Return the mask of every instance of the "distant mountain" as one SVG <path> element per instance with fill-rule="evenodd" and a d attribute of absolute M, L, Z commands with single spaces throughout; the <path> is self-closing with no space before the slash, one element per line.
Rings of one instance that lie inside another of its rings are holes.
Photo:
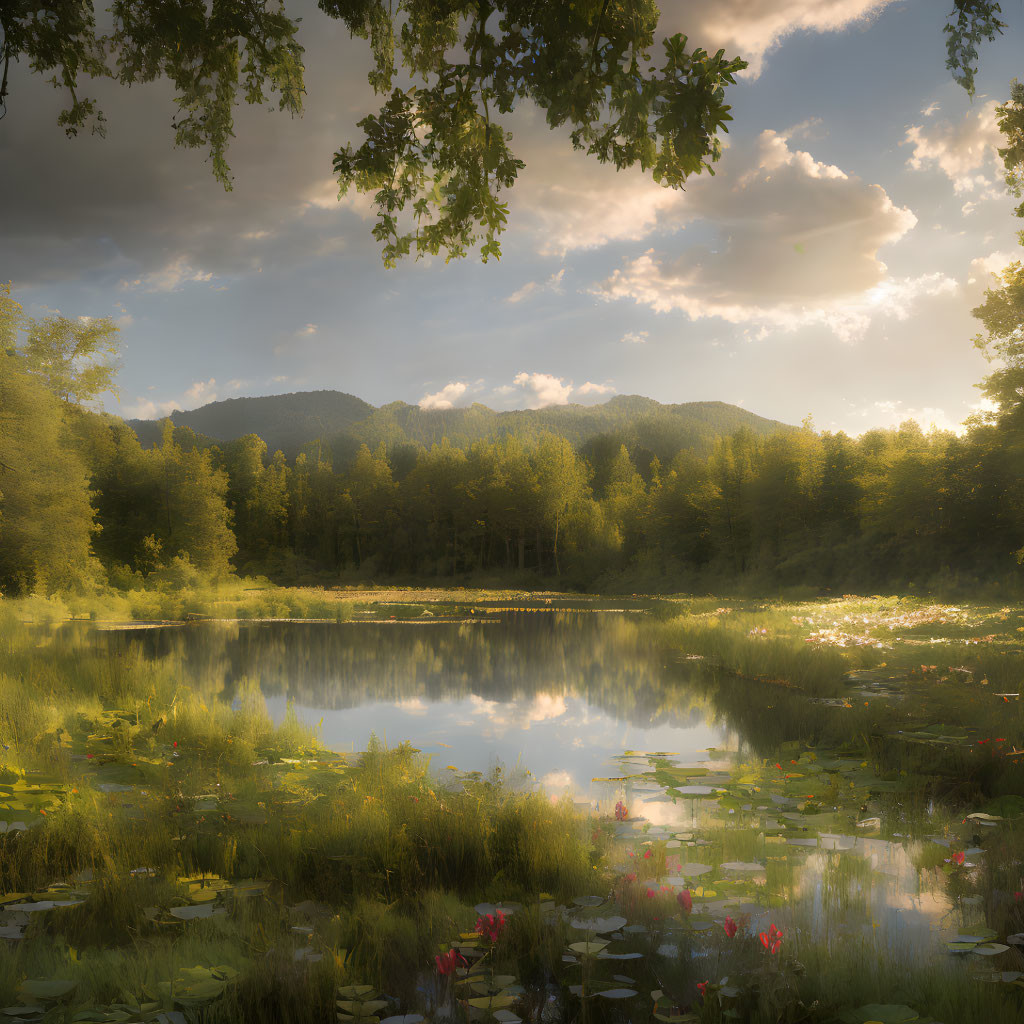
<path fill-rule="evenodd" d="M 291 458 L 311 440 L 328 440 L 339 465 L 349 459 L 362 443 L 395 447 L 438 444 L 444 439 L 461 448 L 480 440 L 492 440 L 514 435 L 527 439 L 548 431 L 565 437 L 580 449 L 599 448 L 623 443 L 666 461 L 682 448 L 706 454 L 718 438 L 746 427 L 758 436 L 795 428 L 723 402 L 696 402 L 668 405 L 637 395 L 619 395 L 597 406 L 561 405 L 535 410 L 495 411 L 479 403 L 460 409 L 427 410 L 399 401 L 376 408 L 354 396 L 333 390 L 219 401 L 188 412 L 171 413 L 175 426 L 188 427 L 212 442 L 223 443 L 252 432 L 262 437 L 271 452 L 280 449 Z M 130 420 L 131 425 L 145 446 L 160 441 L 160 421 Z"/>
<path fill-rule="evenodd" d="M 255 432 L 265 441 L 271 453 L 279 449 L 293 458 L 305 444 L 318 438 L 333 438 L 373 413 L 376 408 L 353 395 L 330 390 L 268 396 L 235 398 L 214 402 L 190 411 L 173 411 L 170 417 L 175 426 L 184 426 L 215 442 L 225 442 Z M 147 446 L 160 442 L 161 420 L 128 420 L 128 424 L 134 429 L 143 445 Z"/>

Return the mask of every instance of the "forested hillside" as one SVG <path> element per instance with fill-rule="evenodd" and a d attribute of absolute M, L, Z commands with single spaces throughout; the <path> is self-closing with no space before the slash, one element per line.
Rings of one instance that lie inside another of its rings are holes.
<path fill-rule="evenodd" d="M 229 399 L 211 403 L 191 411 L 173 411 L 169 417 L 177 426 L 186 426 L 197 434 L 218 442 L 227 441 L 256 432 L 265 440 L 271 451 L 281 450 L 293 458 L 305 444 L 317 438 L 333 438 L 372 413 L 374 407 L 352 395 L 329 390 L 302 393 Z M 133 420 L 127 421 L 147 447 L 160 442 L 162 435 L 161 420 Z"/>
<path fill-rule="evenodd" d="M 664 460 L 685 447 L 708 455 L 717 439 L 744 427 L 759 435 L 786 429 L 786 425 L 719 401 L 666 405 L 642 396 L 618 396 L 597 406 L 567 405 L 534 410 L 496 411 L 477 403 L 466 409 L 428 410 L 399 401 L 376 408 L 352 395 L 330 390 L 218 401 L 188 412 L 173 411 L 169 417 L 175 426 L 192 429 L 204 445 L 225 443 L 252 433 L 261 436 L 271 452 L 278 450 L 293 459 L 304 446 L 316 442 L 331 449 L 336 463 L 350 462 L 363 442 L 373 448 L 384 442 L 391 453 L 409 446 L 426 446 L 446 440 L 455 447 L 467 448 L 474 442 L 514 436 L 531 441 L 551 431 L 578 447 L 590 444 L 600 448 L 603 435 L 613 434 Z M 161 421 L 128 420 L 145 447 L 158 443 L 162 436 Z"/>
<path fill-rule="evenodd" d="M 691 589 L 802 587 L 851 590 L 921 587 L 1019 587 L 1024 536 L 1024 421 L 1018 356 L 1009 341 L 1002 366 L 983 385 L 999 411 L 975 422 L 966 435 L 922 431 L 912 422 L 857 437 L 776 425 L 722 404 L 667 407 L 633 396 L 600 405 L 498 414 L 479 405 L 456 413 L 428 413 L 397 404 L 376 411 L 349 427 L 350 456 L 314 439 L 291 458 L 253 432 L 218 444 L 165 420 L 158 445 L 143 446 L 129 424 L 87 406 L 110 382 L 111 322 L 58 317 L 30 322 L 6 292 L 0 292 L 0 587 L 4 593 L 110 586 L 133 588 L 240 572 L 287 581 L 333 582 L 380 577 L 444 580 L 512 573 L 522 582 L 558 579 L 562 586 Z M 261 400 L 279 429 L 300 422 L 286 401 Z M 357 398 L 320 393 L 320 400 L 358 412 Z"/>

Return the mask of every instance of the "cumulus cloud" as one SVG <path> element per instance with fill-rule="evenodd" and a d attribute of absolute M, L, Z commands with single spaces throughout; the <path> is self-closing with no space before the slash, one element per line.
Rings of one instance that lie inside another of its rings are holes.
<path fill-rule="evenodd" d="M 908 406 L 901 400 L 883 400 L 872 402 L 852 411 L 854 415 L 871 423 L 861 431 L 853 431 L 854 435 L 878 428 L 895 428 L 908 421 L 915 421 L 924 431 L 935 430 L 951 432 L 961 436 L 967 432 L 966 416 L 959 417 L 950 414 L 942 408 L 927 406 L 918 407 Z M 968 407 L 968 416 L 984 415 L 998 409 L 996 404 L 987 398 L 983 398 Z"/>
<path fill-rule="evenodd" d="M 555 405 L 564 405 L 581 399 L 605 396 L 616 392 L 615 387 L 608 382 L 601 384 L 588 381 L 578 387 L 570 380 L 547 373 L 536 372 L 532 373 L 521 372 L 514 377 L 513 383 L 494 387 L 493 394 L 503 400 L 502 404 L 509 408 L 526 408 L 537 409 Z"/>
<path fill-rule="evenodd" d="M 998 275 L 1013 262 L 1020 260 L 1021 255 L 998 250 L 986 256 L 973 258 L 970 264 L 970 273 L 967 281 L 968 285 L 980 284 L 986 288 L 992 287 L 997 283 L 992 280 L 992 275 Z"/>
<path fill-rule="evenodd" d="M 1002 141 L 995 117 L 996 102 L 990 101 L 977 110 L 968 112 L 957 121 L 946 119 L 931 121 L 925 125 L 912 125 L 907 129 L 904 144 L 913 145 L 913 151 L 906 164 L 916 171 L 936 167 L 946 175 L 958 193 L 972 192 L 976 189 L 990 189 L 984 198 L 998 196 L 1000 191 L 992 188 L 994 182 L 985 172 L 993 171 L 998 161 L 997 150 Z M 936 108 L 934 104 L 925 111 L 926 116 Z"/>
<path fill-rule="evenodd" d="M 539 291 L 551 291 L 557 294 L 563 293 L 561 284 L 566 268 L 561 268 L 544 282 L 530 281 L 507 297 L 505 301 L 511 304 L 517 303 Z"/>
<path fill-rule="evenodd" d="M 317 324 L 311 323 L 307 323 L 295 332 L 298 337 L 306 337 L 311 336 L 317 333 L 319 328 Z"/>
<path fill-rule="evenodd" d="M 161 267 L 132 280 L 123 280 L 120 285 L 125 288 L 138 288 L 152 292 L 171 292 L 180 290 L 185 283 L 206 283 L 212 280 L 214 273 L 193 267 L 185 255 L 178 255 Z"/>
<path fill-rule="evenodd" d="M 769 130 L 762 133 L 753 149 L 736 155 L 727 172 L 714 179 L 712 188 L 702 181 L 688 193 L 687 215 L 717 229 L 722 239 L 717 245 L 688 245 L 676 254 L 658 254 L 653 248 L 633 259 L 592 290 L 603 299 L 632 299 L 659 312 L 682 311 L 694 320 L 710 317 L 771 330 L 823 324 L 846 341 L 861 335 L 875 315 L 905 317 L 914 299 L 956 290 L 955 281 L 935 273 L 897 280 L 890 277 L 877 250 L 902 238 L 918 222 L 911 210 L 895 206 L 884 190 L 789 146 L 786 136 Z"/>
<path fill-rule="evenodd" d="M 615 387 L 609 384 L 599 384 L 588 381 L 575 390 L 574 394 L 579 396 L 594 395 L 601 395 L 614 394 L 616 390 Z"/>
<path fill-rule="evenodd" d="M 181 396 L 161 401 L 140 397 L 134 402 L 124 407 L 122 413 L 125 418 L 144 419 L 154 419 L 166 417 L 177 411 L 192 409 L 216 401 L 218 396 L 215 377 L 208 380 L 193 382 Z"/>
<path fill-rule="evenodd" d="M 643 344 L 647 342 L 649 334 L 647 331 L 627 331 L 620 340 L 622 343 L 631 344 Z"/>
<path fill-rule="evenodd" d="M 688 35 L 691 43 L 703 46 L 712 52 L 723 47 L 728 57 L 739 56 L 747 60 L 751 66 L 743 75 L 754 79 L 763 71 L 764 57 L 787 37 L 801 31 L 819 33 L 841 31 L 859 23 L 864 24 L 895 0 L 689 0 L 689 3 L 663 3 L 659 27 L 666 35 L 678 32 Z"/>
<path fill-rule="evenodd" d="M 432 394 L 425 395 L 417 402 L 420 408 L 426 410 L 442 410 L 454 408 L 455 404 L 466 392 L 468 388 L 467 382 L 455 381 L 449 383 L 439 391 Z"/>
<path fill-rule="evenodd" d="M 552 405 L 568 404 L 573 388 L 573 382 L 565 383 L 562 379 L 549 374 L 536 372 L 532 373 L 521 372 L 513 379 L 513 383 L 525 396 L 527 408 L 536 409 Z"/>
<path fill-rule="evenodd" d="M 509 198 L 513 222 L 530 230 L 541 255 L 563 258 L 568 251 L 593 249 L 615 241 L 642 239 L 657 227 L 660 217 L 682 204 L 682 191 L 663 188 L 637 167 L 621 171 L 573 149 L 565 133 L 552 133 L 538 109 L 525 106 L 508 120 L 516 139 L 516 152 L 526 163 Z"/>

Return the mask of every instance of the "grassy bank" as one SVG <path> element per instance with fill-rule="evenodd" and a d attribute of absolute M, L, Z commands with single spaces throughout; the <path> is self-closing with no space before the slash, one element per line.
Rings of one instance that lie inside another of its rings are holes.
<path fill-rule="evenodd" d="M 955 847 L 921 848 L 918 866 L 977 908 L 963 921 L 1002 937 L 1024 930 L 1024 910 L 1012 898 L 1021 886 L 1021 824 L 1009 811 L 987 836 L 983 869 L 950 867 L 950 853 L 971 840 L 957 813 L 994 805 L 963 802 L 1014 790 L 1010 759 L 974 734 L 997 720 L 1012 745 L 1020 705 L 986 703 L 990 681 L 952 682 L 947 670 L 910 675 L 909 654 L 936 627 L 958 640 L 997 637 L 969 647 L 974 672 L 1010 679 L 1017 619 L 998 611 L 973 611 L 974 619 L 883 604 L 744 606 L 696 601 L 666 609 L 650 628 L 702 673 L 715 707 L 763 745 L 727 771 L 660 764 L 648 779 L 683 808 L 694 799 L 679 787 L 712 778 L 707 808 L 719 817 L 675 834 L 637 816 L 582 813 L 568 801 L 554 802 L 521 779 L 475 773 L 428 763 L 407 745 L 336 756 L 291 715 L 275 726 L 257 687 L 243 682 L 229 702 L 213 678 L 186 687 L 177 661 L 93 650 L 86 633 L 54 629 L 58 604 L 4 604 L 0 643 L 0 927 L 0 1003 L 10 1019 L 26 1021 L 361 1021 L 415 1013 L 433 1020 L 643 1020 L 653 1012 L 669 1022 L 981 1021 L 1004 1024 L 1020 1019 L 1022 990 L 1013 979 L 992 981 L 901 948 L 884 951 L 866 935 L 837 933 L 828 947 L 794 900 L 796 869 L 769 840 L 856 828 L 861 815 L 877 815 L 886 840 L 920 817 L 937 760 L 968 767 L 959 790 L 945 784 L 942 823 Z M 901 694 L 854 700 L 851 672 L 897 674 L 885 687 Z M 748 806 L 774 792 L 794 813 L 773 834 Z M 766 883 L 738 882 L 726 865 L 755 859 L 766 864 Z M 925 719 L 939 710 L 965 734 L 927 733 Z M 922 752 L 914 764 L 886 765 L 898 745 Z M 897 713 L 920 726 L 918 739 L 898 740 Z M 759 938 L 772 924 L 785 936 L 774 954 Z M 861 876 L 829 881 L 835 901 Z M 888 643 L 838 645 L 857 634 Z M 1013 975 L 1021 966 L 1003 958 L 998 973 Z M 705 871 L 698 881 L 689 881 L 684 862 Z M 814 773 L 816 800 L 802 793 Z M 408 607 L 433 603 L 410 593 Z M 221 591 L 218 602 L 249 599 Z"/>

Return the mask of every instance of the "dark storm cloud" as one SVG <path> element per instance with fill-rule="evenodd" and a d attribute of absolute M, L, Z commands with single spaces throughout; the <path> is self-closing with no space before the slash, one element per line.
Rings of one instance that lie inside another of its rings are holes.
<path fill-rule="evenodd" d="M 13 69 L 9 112 L 0 125 L 0 161 L 4 181 L 0 196 L 0 270 L 20 287 L 82 278 L 107 285 L 122 279 L 144 289 L 174 286 L 175 276 L 203 280 L 253 272 L 259 267 L 299 261 L 336 251 L 347 243 L 377 246 L 368 239 L 369 223 L 335 202 L 330 161 L 335 149 L 354 135 L 356 120 L 376 104 L 366 80 L 368 58 L 365 43 L 349 40 L 346 28 L 309 6 L 299 34 L 306 51 L 308 97 L 302 119 L 260 108 L 240 107 L 228 158 L 235 176 L 233 192 L 227 192 L 215 181 L 203 151 L 173 149 L 173 92 L 165 82 L 124 90 L 102 82 L 92 88 L 108 120 L 107 138 L 85 135 L 68 140 L 55 122 L 64 98 L 23 65 Z"/>

